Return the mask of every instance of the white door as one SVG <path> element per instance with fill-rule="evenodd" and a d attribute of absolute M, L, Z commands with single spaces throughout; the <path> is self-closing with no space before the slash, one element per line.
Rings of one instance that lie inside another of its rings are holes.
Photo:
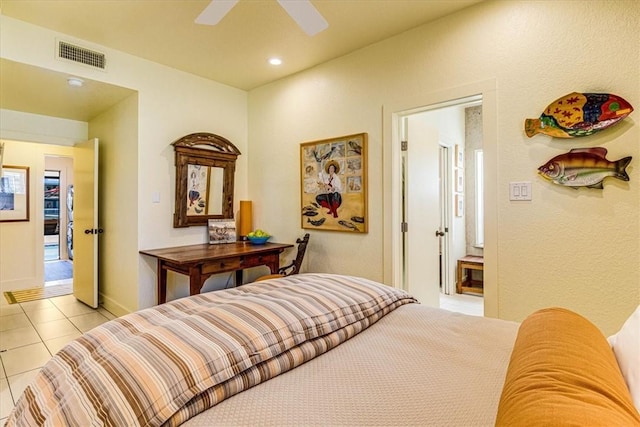
<path fill-rule="evenodd" d="M 405 198 L 407 230 L 405 234 L 406 250 L 406 267 L 404 280 L 408 291 L 424 305 L 439 307 L 439 248 L 440 238 L 436 233 L 440 227 L 439 184 L 439 133 L 437 128 L 421 120 L 421 114 L 413 114 L 403 121 L 407 127 L 404 133 L 408 138 L 405 187 L 407 191 Z"/>
<path fill-rule="evenodd" d="M 98 308 L 98 237 L 100 230 L 98 222 L 98 138 L 82 143 L 76 144 L 74 148 L 74 223 L 73 238 L 74 258 L 73 291 L 75 298 L 93 308 Z"/>

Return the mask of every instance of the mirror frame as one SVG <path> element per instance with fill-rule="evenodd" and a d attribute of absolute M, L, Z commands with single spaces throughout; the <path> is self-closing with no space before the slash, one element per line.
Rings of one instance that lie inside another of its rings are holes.
<path fill-rule="evenodd" d="M 234 179 L 236 157 L 241 154 L 237 147 L 224 137 L 209 133 L 195 133 L 183 137 L 173 142 L 175 154 L 176 180 L 174 221 L 173 228 L 207 225 L 209 219 L 233 219 Z M 223 169 L 223 188 L 221 214 L 205 215 L 187 215 L 187 197 L 188 165 L 198 165 L 210 167 L 218 167 Z"/>

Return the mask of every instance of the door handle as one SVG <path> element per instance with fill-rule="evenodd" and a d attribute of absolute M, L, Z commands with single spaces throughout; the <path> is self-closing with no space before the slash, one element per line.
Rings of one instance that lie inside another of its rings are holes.
<path fill-rule="evenodd" d="M 100 234 L 104 232 L 105 231 L 101 228 L 99 229 L 85 229 L 84 232 L 86 234 Z"/>
<path fill-rule="evenodd" d="M 437 229 L 435 233 L 436 237 L 441 237 L 445 236 L 445 232 L 438 230 Z"/>

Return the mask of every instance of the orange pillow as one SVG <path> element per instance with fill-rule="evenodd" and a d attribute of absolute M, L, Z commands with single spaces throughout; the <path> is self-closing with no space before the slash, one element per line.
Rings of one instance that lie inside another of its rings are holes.
<path fill-rule="evenodd" d="M 512 353 L 498 408 L 496 426 L 640 426 L 640 415 L 635 408 L 611 348 L 599 329 L 583 317 L 566 309 L 552 308 L 536 311 L 521 324 Z"/>

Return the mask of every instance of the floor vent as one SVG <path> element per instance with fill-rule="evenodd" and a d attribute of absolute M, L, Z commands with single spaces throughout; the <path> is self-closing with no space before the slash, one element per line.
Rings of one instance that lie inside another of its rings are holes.
<path fill-rule="evenodd" d="M 103 70 L 105 70 L 106 64 L 106 58 L 105 54 L 74 45 L 63 41 L 59 41 L 58 46 L 58 57 L 64 59 L 75 62 L 80 63 Z"/>

